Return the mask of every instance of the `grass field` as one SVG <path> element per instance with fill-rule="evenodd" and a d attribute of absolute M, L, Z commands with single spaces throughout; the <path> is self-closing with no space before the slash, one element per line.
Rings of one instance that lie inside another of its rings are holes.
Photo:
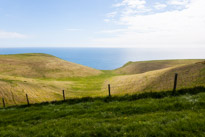
<path fill-rule="evenodd" d="M 32 105 L 29 107 L 24 106 L 18 107 L 13 107 L 5 109 L 0 109 L 0 136 L 5 137 L 9 137 L 49 136 L 53 137 L 60 136 L 80 136 L 84 137 L 89 136 L 145 136 L 162 136 L 166 137 L 171 136 L 184 136 L 188 137 L 199 136 L 205 136 L 205 116 L 204 118 L 205 110 L 205 88 L 201 87 L 190 89 L 177 91 L 177 92 L 173 97 L 172 92 L 161 92 L 143 93 L 139 95 L 130 95 L 108 98 L 109 97 L 91 98 L 87 98 L 67 100 L 66 102 L 57 102 Z"/>
<path fill-rule="evenodd" d="M 179 73 L 178 88 L 190 88 L 196 86 L 205 86 L 205 81 L 204 77 L 205 73 L 205 64 L 197 62 L 202 62 L 202 60 L 175 60 L 153 61 L 131 62 L 116 70 L 110 70 L 104 71 L 93 69 L 88 67 L 65 61 L 51 55 L 43 54 L 28 54 L 6 55 L 0 55 L 0 98 L 4 98 L 7 106 L 25 104 L 26 102 L 26 93 L 29 97 L 30 103 L 46 102 L 56 100 L 62 100 L 62 90 L 65 89 L 66 98 L 74 98 L 103 96 L 107 96 L 108 92 L 107 85 L 111 83 L 111 95 L 117 95 L 132 94 L 140 92 L 158 91 L 165 90 L 169 90 L 173 88 L 173 81 L 174 73 Z M 2 101 L 0 101 L 0 108 L 2 105 Z M 122 72 L 126 70 L 126 73 Z"/>
<path fill-rule="evenodd" d="M 107 95 L 107 91 L 100 90 L 105 80 L 115 75 L 110 71 L 103 71 L 105 72 L 97 76 L 79 77 L 73 77 L 52 79 L 48 78 L 39 78 L 41 79 L 33 78 L 28 78 L 9 76 L 4 75 L 0 75 L 0 85 L 1 83 L 0 91 L 0 97 L 4 97 L 6 102 L 7 106 L 14 105 L 25 104 L 26 102 L 25 94 L 28 94 L 31 103 L 35 103 L 42 102 L 57 100 L 62 100 L 62 91 L 64 88 L 67 99 L 68 98 L 78 98 L 90 96 L 90 97 L 97 96 L 103 96 Z M 2 103 L 0 100 L 0 104 L 2 107 Z"/>
<path fill-rule="evenodd" d="M 81 91 L 72 93 L 75 89 L 76 77 L 82 79 L 85 77 L 87 78 L 102 75 L 103 73 L 102 71 L 94 69 L 84 66 L 70 62 L 65 61 L 53 56 L 45 54 L 19 54 L 15 55 L 0 55 L 0 97 L 5 99 L 6 104 L 9 105 L 25 104 L 25 94 L 28 93 L 31 103 L 58 100 L 62 99 L 62 90 L 64 89 L 68 92 L 69 90 L 69 97 L 82 97 L 84 92 Z M 62 79 L 71 79 L 66 81 Z M 0 104 L 2 107 L 2 103 L 0 100 Z M 94 92 L 90 90 L 91 94 Z"/>
<path fill-rule="evenodd" d="M 0 55 L 0 98 L 4 98 L 6 104 L 6 108 L 2 108 L 3 104 L 0 100 L 0 136 L 5 137 L 54 136 L 80 136 L 84 137 L 89 136 L 168 136 L 205 136 L 205 120 L 204 116 L 205 112 L 205 63 L 201 60 L 175 60 L 157 61 L 135 62 L 130 62 L 118 69 L 102 71 L 62 60 L 53 56 L 45 54 L 20 54 L 18 55 Z M 175 72 L 179 74 L 178 78 L 177 93 L 172 93 Z M 26 94 L 28 95 L 31 106 L 26 106 Z M 111 84 L 111 97 L 108 97 L 108 84 Z M 62 92 L 64 88 L 67 101 L 63 101 Z"/>
<path fill-rule="evenodd" d="M 177 87 L 178 89 L 185 88 L 191 88 L 197 86 L 205 86 L 205 65 L 201 63 L 196 63 L 198 64 L 193 64 L 176 66 L 157 70 L 145 72 L 146 73 L 135 74 L 116 76 L 112 77 L 104 84 L 104 88 L 107 88 L 106 87 L 109 82 L 112 86 L 112 90 L 113 94 L 119 94 L 130 93 L 143 92 L 156 91 L 169 90 L 173 89 L 173 85 L 175 73 L 178 73 L 178 80 Z"/>

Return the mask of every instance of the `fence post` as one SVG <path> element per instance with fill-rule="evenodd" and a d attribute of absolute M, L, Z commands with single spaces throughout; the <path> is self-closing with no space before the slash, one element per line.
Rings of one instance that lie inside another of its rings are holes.
<path fill-rule="evenodd" d="M 110 98 L 111 96 L 110 84 L 108 84 L 108 88 L 109 96 Z"/>
<path fill-rule="evenodd" d="M 28 95 L 26 93 L 27 105 L 29 106 L 30 105 Z"/>
<path fill-rule="evenodd" d="M 5 104 L 4 98 L 2 98 L 3 105 L 4 109 L 6 107 Z"/>
<path fill-rule="evenodd" d="M 177 81 L 178 75 L 179 74 L 175 73 L 174 83 L 173 94 L 176 92 L 177 85 Z"/>
<path fill-rule="evenodd" d="M 62 90 L 63 94 L 63 99 L 65 102 L 65 94 L 64 90 Z"/>

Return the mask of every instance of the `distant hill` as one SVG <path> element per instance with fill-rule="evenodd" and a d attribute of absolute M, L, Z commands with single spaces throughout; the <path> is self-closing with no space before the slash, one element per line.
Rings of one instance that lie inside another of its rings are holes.
<path fill-rule="evenodd" d="M 51 55 L 45 54 L 37 54 L 39 53 L 33 54 L 26 54 L 6 55 L 0 55 L 0 74 L 3 75 L 19 76 L 23 77 L 34 78 L 58 78 L 77 77 L 81 77 L 98 75 L 102 73 L 101 71 L 81 65 L 66 61 Z"/>
<path fill-rule="evenodd" d="M 157 90 L 164 90 L 171 89 L 173 88 L 173 84 L 174 78 L 175 73 L 178 73 L 178 81 L 177 85 L 178 89 L 181 88 L 191 88 L 195 86 L 205 86 L 205 66 L 204 62 L 200 62 L 198 63 L 192 64 L 175 67 L 166 71 L 147 85 L 146 90 L 154 89 Z"/>
<path fill-rule="evenodd" d="M 119 74 L 137 74 L 146 72 L 156 70 L 172 67 L 176 66 L 183 65 L 191 64 L 203 61 L 205 60 L 197 59 L 188 59 L 186 60 L 161 60 L 145 61 L 129 62 L 125 64 L 125 65 L 120 68 L 115 70 L 116 73 Z"/>
<path fill-rule="evenodd" d="M 21 104 L 25 102 L 25 94 L 28 94 L 31 103 L 49 101 L 62 99 L 62 89 L 66 90 L 67 95 L 69 90 L 69 97 L 77 96 L 80 94 L 75 92 L 71 93 L 72 89 L 72 84 L 75 84 L 74 81 L 69 81 L 69 79 L 75 79 L 100 75 L 102 72 L 98 70 L 81 65 L 66 61 L 51 55 L 45 54 L 16 54 L 14 55 L 0 55 L 0 98 L 4 98 L 7 105 Z M 0 101 L 0 106 L 2 106 L 2 101 Z"/>
<path fill-rule="evenodd" d="M 153 62 L 150 62 L 152 65 L 150 65 L 148 61 L 145 66 L 149 66 L 150 68 L 149 71 L 142 73 L 142 72 L 138 74 L 134 74 L 115 76 L 106 81 L 102 89 L 106 89 L 107 84 L 111 84 L 111 90 L 113 94 L 121 94 L 130 93 L 141 92 L 158 91 L 167 90 L 171 90 L 173 89 L 174 77 L 175 73 L 178 73 L 178 80 L 177 89 L 186 88 L 191 88 L 197 86 L 205 86 L 205 66 L 204 62 L 199 62 L 190 64 L 184 65 L 174 65 L 171 67 L 163 68 L 156 70 L 152 70 L 153 68 L 152 69 Z M 192 60 L 191 62 L 196 62 Z"/>

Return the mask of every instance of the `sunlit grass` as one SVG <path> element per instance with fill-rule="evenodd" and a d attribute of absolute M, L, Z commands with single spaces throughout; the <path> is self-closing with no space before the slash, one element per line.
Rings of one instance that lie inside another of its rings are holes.
<path fill-rule="evenodd" d="M 170 92 L 150 93 L 143 94 L 140 96 L 128 96 L 108 98 L 109 97 L 101 98 L 89 98 L 69 100 L 65 102 L 61 102 L 42 104 L 20 107 L 15 107 L 4 109 L 0 109 L 0 134 L 2 137 L 13 136 L 27 137 L 32 136 L 103 136 L 204 136 L 205 126 L 205 120 L 204 116 L 205 110 L 205 92 L 203 87 L 194 89 L 179 91 L 179 94 L 175 96 L 171 96 Z M 137 97 L 139 97 L 137 101 Z"/>
<path fill-rule="evenodd" d="M 142 92 L 169 90 L 173 88 L 173 78 L 175 72 L 179 72 L 178 89 L 203 85 L 205 80 L 203 75 L 205 75 L 204 64 L 193 64 L 196 60 L 185 60 L 163 61 L 156 61 L 140 62 L 142 66 L 140 66 L 141 70 L 143 68 L 146 72 L 138 74 L 130 74 L 128 75 L 116 73 L 116 70 L 98 71 L 100 70 L 91 69 L 73 63 L 69 63 L 53 56 L 45 54 L 20 54 L 16 55 L 1 55 L 0 58 L 0 98 L 4 98 L 7 106 L 13 105 L 26 104 L 25 94 L 28 94 L 31 103 L 46 102 L 46 101 L 61 100 L 62 98 L 62 90 L 65 90 L 66 98 L 80 98 L 85 97 L 108 96 L 108 84 L 111 84 L 111 95 L 117 95 L 132 94 Z M 121 69 L 134 64 L 131 62 L 122 67 Z M 126 70 L 136 70 L 133 65 Z M 157 70 L 150 71 L 151 67 L 159 69 Z M 196 77 L 197 75 L 200 71 L 201 77 Z M 181 64 L 190 64 L 191 62 L 193 66 L 185 65 Z M 0 101 L 0 105 L 2 106 L 2 101 Z M 156 66 L 160 64 L 162 66 Z M 149 68 L 146 68 L 147 64 Z M 72 67 L 73 71 L 70 70 Z M 186 72 L 190 70 L 193 71 Z M 162 68 L 167 67 L 169 68 Z"/>

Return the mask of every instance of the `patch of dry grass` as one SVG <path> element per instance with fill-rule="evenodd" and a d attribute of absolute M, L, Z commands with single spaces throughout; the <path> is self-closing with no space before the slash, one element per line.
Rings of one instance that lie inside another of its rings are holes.
<path fill-rule="evenodd" d="M 196 59 L 188 59 L 186 60 L 163 60 L 147 61 L 130 62 L 129 62 L 122 67 L 118 69 L 117 69 L 114 71 L 118 74 L 137 74 L 146 72 L 156 70 L 172 67 L 183 65 L 194 64 L 194 63 L 203 61 L 204 60 Z"/>
<path fill-rule="evenodd" d="M 66 61 L 50 55 L 44 54 L 18 54 L 16 55 L 0 55 L 0 74 L 5 75 L 18 76 L 22 77 L 35 78 L 58 78 L 77 77 L 81 77 L 98 75 L 102 73 L 101 71 L 81 65 Z"/>
<path fill-rule="evenodd" d="M 167 68 L 153 71 L 151 71 L 139 74 L 116 76 L 109 79 L 105 82 L 102 88 L 102 90 L 106 90 L 107 86 L 107 84 L 111 84 L 111 93 L 117 95 L 129 93 L 130 94 L 138 92 L 162 91 L 165 90 L 172 90 L 173 88 L 174 79 L 175 73 L 178 73 L 178 83 L 177 87 L 178 89 L 185 88 L 191 88 L 197 86 L 205 86 L 205 65 L 197 63 L 197 64 L 184 65 L 172 67 Z"/>
<path fill-rule="evenodd" d="M 26 103 L 26 99 L 25 95 L 28 94 L 29 98 L 31 103 L 42 102 L 56 100 L 58 100 L 62 98 L 62 94 L 61 90 L 64 88 L 66 88 L 66 85 L 70 85 L 71 82 L 66 82 L 50 81 L 46 81 L 29 78 L 18 77 L 10 76 L 0 75 L 0 85 L 1 83 L 0 92 L 0 97 L 6 98 L 5 99 L 7 105 L 20 104 L 24 104 Z M 1 101 L 0 104 L 2 103 Z"/>
<path fill-rule="evenodd" d="M 26 99 L 25 94 L 28 94 L 31 103 L 49 101 L 58 100 L 62 99 L 62 89 L 65 89 L 66 94 L 69 98 L 76 97 L 82 97 L 82 91 L 78 91 L 76 92 L 71 89 L 74 83 L 72 80 L 64 81 L 60 81 L 56 79 L 81 77 L 97 76 L 103 73 L 99 70 L 98 70 L 63 60 L 48 54 L 35 54 L 31 53 L 29 54 L 3 55 L 0 55 L 0 98 L 5 98 L 6 105 L 22 104 L 26 104 Z M 2 101 L 0 101 L 0 105 L 2 105 Z"/>
<path fill-rule="evenodd" d="M 48 79 L 50 80 L 44 79 L 27 78 L 12 76 L 0 75 L 0 98 L 4 98 L 7 105 L 15 105 L 26 104 L 26 96 L 24 95 L 28 94 L 30 102 L 31 103 L 47 102 L 48 101 L 61 100 L 63 99 L 62 92 L 63 88 L 65 91 L 66 98 L 77 98 L 86 97 L 101 96 L 105 95 L 102 90 L 98 90 L 101 86 L 102 80 L 89 81 L 91 82 L 87 84 L 86 80 L 90 80 L 90 78 L 89 77 L 81 78 L 84 80 L 78 80 L 78 81 L 70 79 L 71 80 L 62 80 Z M 2 106 L 2 102 L 0 99 L 0 106 Z M 97 84 L 99 85 L 94 85 Z"/>
<path fill-rule="evenodd" d="M 161 75 L 149 84 L 146 88 L 146 90 L 150 90 L 151 89 L 159 91 L 160 90 L 171 90 L 173 87 L 174 77 L 175 73 L 178 73 L 178 80 L 177 85 L 178 89 L 185 88 L 192 88 L 196 86 L 205 86 L 205 64 L 196 63 L 198 64 L 183 65 L 185 66 L 176 67 L 167 71 Z"/>
<path fill-rule="evenodd" d="M 102 90 L 107 90 L 107 85 L 110 84 L 111 86 L 111 90 L 112 94 L 118 95 L 125 94 L 130 93 L 128 94 L 139 92 L 145 91 L 144 90 L 152 81 L 156 79 L 160 76 L 167 71 L 171 69 L 172 68 L 166 68 L 164 69 L 158 70 L 146 72 L 145 73 L 129 75 L 116 76 L 111 78 L 106 81 L 105 82 L 102 88 Z"/>

